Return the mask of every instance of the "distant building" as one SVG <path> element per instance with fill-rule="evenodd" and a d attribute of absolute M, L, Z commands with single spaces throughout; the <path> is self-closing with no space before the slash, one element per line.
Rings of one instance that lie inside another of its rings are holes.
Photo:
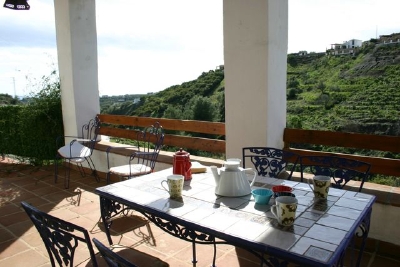
<path fill-rule="evenodd" d="M 298 55 L 300 56 L 304 56 L 307 55 L 307 51 L 303 50 L 304 51 L 299 51 Z"/>
<path fill-rule="evenodd" d="M 386 35 L 380 35 L 379 39 L 379 43 L 385 44 L 396 43 L 400 43 L 400 33 L 392 33 L 394 34 Z"/>
<path fill-rule="evenodd" d="M 334 43 L 336 44 L 331 44 L 331 49 L 327 50 L 326 54 L 327 53 L 329 55 L 354 55 L 357 51 L 362 45 L 362 40 L 352 39 L 344 42 L 341 44 Z"/>

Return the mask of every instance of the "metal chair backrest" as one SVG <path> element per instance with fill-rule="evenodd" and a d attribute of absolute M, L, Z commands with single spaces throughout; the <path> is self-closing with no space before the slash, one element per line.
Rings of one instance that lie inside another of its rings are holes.
<path fill-rule="evenodd" d="M 97 263 L 94 252 L 88 232 L 86 229 L 48 214 L 40 210 L 25 202 L 21 202 L 21 204 L 38 231 L 44 243 L 50 258 L 51 264 L 53 267 L 58 266 L 75 266 L 73 262 L 75 253 L 79 243 L 85 243 L 88 249 L 90 256 L 92 265 L 96 267 Z"/>
<path fill-rule="evenodd" d="M 283 172 L 286 171 L 290 174 L 284 179 L 291 179 L 294 169 L 298 161 L 298 155 L 294 153 L 280 149 L 269 147 L 243 147 L 242 152 L 243 168 L 246 168 L 246 160 L 249 159 L 260 176 L 277 177 Z"/>
<path fill-rule="evenodd" d="M 104 245 L 98 240 L 95 238 L 93 238 L 93 242 L 106 262 L 109 267 L 138 267 L 113 251 Z"/>
<path fill-rule="evenodd" d="M 341 189 L 351 180 L 355 180 L 360 181 L 359 192 L 361 192 L 364 183 L 368 177 L 371 165 L 368 163 L 356 160 L 334 156 L 300 156 L 301 179 L 302 182 L 304 178 L 304 173 L 309 173 L 315 175 L 319 175 L 330 176 L 333 181 L 331 185 L 332 187 Z"/>
<path fill-rule="evenodd" d="M 95 144 L 96 144 L 100 128 L 100 124 L 101 124 L 99 119 L 96 115 L 96 117 L 90 120 L 87 124 L 83 125 L 81 131 L 81 135 L 82 139 L 84 139 L 87 141 L 83 141 L 82 144 L 88 147 L 93 151 Z"/>
<path fill-rule="evenodd" d="M 164 137 L 164 132 L 162 126 L 157 121 L 155 124 L 150 126 L 146 128 L 142 131 L 137 131 L 137 136 L 135 141 L 138 151 L 131 156 L 131 161 L 135 160 L 136 164 L 142 164 L 150 167 L 152 171 L 153 171 L 160 151 L 163 145 Z"/>

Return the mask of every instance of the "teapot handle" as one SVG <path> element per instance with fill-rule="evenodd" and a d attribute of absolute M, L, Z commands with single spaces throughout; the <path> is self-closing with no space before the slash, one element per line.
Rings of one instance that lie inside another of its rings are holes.
<path fill-rule="evenodd" d="M 257 174 L 258 173 L 251 168 L 247 168 L 245 169 L 244 170 L 245 174 L 247 172 L 245 171 L 250 171 L 254 173 L 254 174 L 251 184 L 250 182 L 250 186 L 254 186 L 252 185 L 254 184 Z"/>

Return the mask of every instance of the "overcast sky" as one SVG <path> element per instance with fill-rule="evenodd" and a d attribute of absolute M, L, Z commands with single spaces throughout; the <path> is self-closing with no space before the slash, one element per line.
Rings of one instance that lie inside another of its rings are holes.
<path fill-rule="evenodd" d="M 222 0 L 96 0 L 99 67 L 99 89 L 101 95 L 115 95 L 156 92 L 171 86 L 195 79 L 203 72 L 215 69 L 216 66 L 223 64 L 223 49 Z M 289 0 L 289 37 L 288 54 L 302 50 L 322 52 L 333 43 L 340 43 L 352 39 L 368 40 L 383 34 L 400 32 L 399 0 Z M 47 76 L 51 70 L 57 69 L 57 64 L 53 0 L 30 0 L 31 9 L 27 11 L 16 11 L 0 7 L 0 93 L 16 94 L 20 96 L 29 94 L 32 89 L 31 84 L 35 84 L 43 75 Z"/>

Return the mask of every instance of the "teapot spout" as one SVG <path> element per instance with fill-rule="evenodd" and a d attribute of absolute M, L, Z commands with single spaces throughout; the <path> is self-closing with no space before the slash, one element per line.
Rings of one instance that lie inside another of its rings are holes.
<path fill-rule="evenodd" d="M 219 184 L 220 178 L 220 174 L 218 174 L 218 171 L 216 166 L 210 166 L 211 171 L 214 177 L 214 179 L 217 187 Z"/>

